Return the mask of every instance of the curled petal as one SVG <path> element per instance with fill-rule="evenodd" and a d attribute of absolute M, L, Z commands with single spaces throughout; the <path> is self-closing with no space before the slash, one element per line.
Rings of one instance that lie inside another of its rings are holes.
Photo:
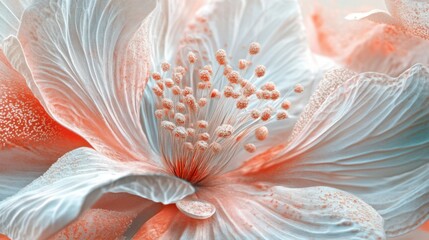
<path fill-rule="evenodd" d="M 186 182 L 177 178 L 159 174 L 149 171 L 141 163 L 130 166 L 122 164 L 103 156 L 90 148 L 81 148 L 66 154 L 60 159 L 42 176 L 34 181 L 19 192 L 0 203 L 0 232 L 4 233 L 13 239 L 27 239 L 28 237 L 45 239 L 60 230 L 97 202 L 105 193 L 127 193 L 156 202 L 167 204 L 177 201 L 194 192 L 193 187 Z"/>

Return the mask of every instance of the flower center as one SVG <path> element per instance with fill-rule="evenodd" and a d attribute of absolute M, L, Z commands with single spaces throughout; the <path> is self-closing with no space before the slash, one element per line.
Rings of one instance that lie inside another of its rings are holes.
<path fill-rule="evenodd" d="M 160 150 L 163 163 L 171 173 L 192 183 L 199 183 L 208 177 L 221 173 L 233 160 L 240 148 L 244 148 L 247 152 L 254 153 L 257 147 L 251 141 L 263 141 L 269 136 L 269 131 L 266 126 L 270 121 L 283 120 L 288 118 L 287 110 L 291 107 L 291 103 L 284 98 L 273 82 L 265 81 L 259 87 L 253 83 L 257 79 L 262 79 L 266 76 L 267 68 L 262 65 L 253 66 L 252 60 L 252 56 L 258 54 L 261 48 L 259 43 L 254 42 L 250 44 L 248 51 L 248 59 L 238 59 L 238 69 L 233 69 L 228 63 L 228 58 L 225 50 L 219 49 L 212 58 L 216 60 L 215 72 L 210 64 L 205 65 L 199 62 L 199 57 L 193 52 L 189 52 L 187 57 L 188 62 L 187 66 L 178 65 L 173 68 L 170 63 L 164 62 L 159 64 L 160 70 L 151 73 L 151 79 L 154 83 L 152 90 L 157 97 L 157 109 L 154 113 L 158 121 Z M 293 89 L 296 94 L 304 90 L 300 84 Z M 252 66 L 254 72 L 248 72 Z M 246 80 L 244 76 L 250 76 Z"/>

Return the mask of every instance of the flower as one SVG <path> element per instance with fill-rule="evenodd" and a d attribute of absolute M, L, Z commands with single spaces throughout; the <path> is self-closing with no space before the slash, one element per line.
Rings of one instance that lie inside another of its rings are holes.
<path fill-rule="evenodd" d="M 154 10 L 155 2 L 129 1 L 71 1 L 41 0 L 34 3 L 23 13 L 18 33 L 4 41 L 4 55 L 25 78 L 31 90 L 54 120 L 85 139 L 94 148 L 82 147 L 65 154 L 41 176 L 15 194 L 0 202 L 0 231 L 14 239 L 36 238 L 113 239 L 124 236 L 139 239 L 263 238 L 270 239 L 348 239 L 359 238 L 380 239 L 405 233 L 421 225 L 428 217 L 429 96 L 428 68 L 418 63 L 396 79 L 380 73 L 356 73 L 346 70 L 335 70 L 326 75 L 315 92 L 311 95 L 328 63 L 312 55 L 305 42 L 305 34 L 296 1 L 212 1 L 208 3 L 197 1 L 159 1 Z"/>

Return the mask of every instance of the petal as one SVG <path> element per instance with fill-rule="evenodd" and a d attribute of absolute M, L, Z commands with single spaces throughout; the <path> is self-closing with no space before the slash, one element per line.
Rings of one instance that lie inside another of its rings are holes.
<path fill-rule="evenodd" d="M 36 239 L 45 239 L 64 227 L 79 216 L 83 211 L 91 207 L 103 194 L 111 192 L 116 193 L 129 193 L 156 202 L 167 204 L 174 202 L 194 192 L 193 186 L 184 181 L 170 176 L 155 174 L 145 169 L 143 163 L 135 163 L 128 165 L 122 164 L 103 156 L 90 148 L 81 148 L 66 154 L 60 159 L 42 176 L 16 194 L 0 203 L 0 231 L 13 239 L 25 239 L 30 236 Z"/>
<path fill-rule="evenodd" d="M 0 3 L 0 45 L 7 36 L 12 35 L 16 35 L 20 24 L 21 16 L 25 8 L 29 6 L 32 0 L 1 0 Z"/>
<path fill-rule="evenodd" d="M 376 23 L 369 21 L 348 21 L 342 17 L 353 10 L 344 11 L 333 5 L 329 5 L 329 7 L 319 7 L 317 11 L 313 11 L 307 18 L 309 24 L 307 25 L 309 37 L 313 51 L 335 59 L 338 63 L 357 72 L 379 72 L 394 76 L 397 76 L 411 67 L 416 63 L 429 64 L 429 57 L 424 50 L 429 48 L 429 41 L 420 38 L 403 31 L 402 27 Z"/>
<path fill-rule="evenodd" d="M 134 217 L 132 214 L 105 210 L 101 209 L 90 209 L 84 213 L 74 222 L 68 226 L 60 232 L 54 235 L 50 240 L 71 239 L 76 239 L 97 240 L 95 239 L 112 240 L 119 239 L 125 232 L 129 227 Z"/>
<path fill-rule="evenodd" d="M 406 30 L 415 35 L 425 39 L 429 40 L 429 16 L 428 12 L 429 4 L 427 1 L 403 0 L 385 0 L 387 7 L 393 18 L 398 19 L 398 20 Z"/>
<path fill-rule="evenodd" d="M 134 237 L 134 239 L 228 239 L 234 238 L 241 239 L 371 239 L 384 239 L 384 234 L 382 226 L 383 221 L 376 211 L 359 199 L 345 192 L 325 187 L 318 187 L 299 189 L 294 189 L 277 186 L 263 189 L 253 186 L 230 184 L 232 185 L 201 188 L 198 193 L 198 197 L 210 201 L 217 206 L 217 210 L 214 216 L 205 220 L 198 220 L 189 218 L 173 207 L 167 207 L 143 225 L 139 232 Z"/>
<path fill-rule="evenodd" d="M 151 153 L 139 121 L 139 106 L 147 75 L 147 57 L 145 35 L 140 32 L 135 34 L 145 18 L 154 7 L 153 1 L 143 3 L 137 0 L 129 1 L 125 4 L 121 1 L 69 1 L 39 0 L 24 12 L 18 38 L 21 43 L 34 83 L 29 85 L 36 86 L 40 94 L 35 93 L 48 111 L 58 122 L 82 136 L 97 150 L 115 159 L 126 160 L 145 160 Z"/>
<path fill-rule="evenodd" d="M 1 50 L 0 51 L 0 135 L 0 201 L 13 194 L 39 176 L 48 169 L 51 164 L 67 152 L 75 148 L 88 145 L 85 141 L 73 133 L 61 126 L 52 119 L 48 115 L 26 85 L 24 78 L 16 71 L 12 67 Z"/>
<path fill-rule="evenodd" d="M 366 19 L 377 23 L 381 23 L 393 25 L 396 25 L 401 24 L 395 20 L 389 13 L 383 10 L 375 9 L 368 12 L 362 13 L 354 13 L 350 14 L 345 17 L 348 20 L 359 20 Z"/>
<path fill-rule="evenodd" d="M 319 108 L 310 108 L 308 113 L 303 113 L 305 124 L 297 123 L 296 134 L 289 146 L 276 156 L 255 162 L 260 165 L 254 168 L 250 167 L 251 171 L 256 171 L 262 179 L 295 186 L 309 186 L 320 185 L 334 187 L 355 194 L 376 209 L 385 218 L 385 228 L 388 236 L 396 236 L 415 229 L 429 218 L 429 71 L 427 67 L 416 65 L 397 78 L 391 78 L 383 74 L 371 73 L 361 74 L 347 81 L 325 98 Z"/>

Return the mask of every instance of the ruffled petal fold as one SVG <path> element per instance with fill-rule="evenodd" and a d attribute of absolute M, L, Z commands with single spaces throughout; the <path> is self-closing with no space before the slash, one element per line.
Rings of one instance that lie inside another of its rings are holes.
<path fill-rule="evenodd" d="M 142 226 L 139 232 L 134 236 L 134 240 L 145 239 L 229 239 L 233 236 L 238 239 L 385 239 L 383 228 L 383 220 L 374 209 L 357 198 L 347 193 L 332 188 L 320 187 L 297 189 L 288 188 L 277 186 L 271 187 L 262 185 L 256 186 L 236 184 L 231 184 L 227 186 L 216 186 L 199 189 L 198 198 L 210 202 L 216 206 L 216 212 L 211 218 L 203 220 L 192 219 L 186 216 L 176 208 L 171 206 L 165 208 Z"/>
<path fill-rule="evenodd" d="M 130 165 L 121 164 L 104 156 L 89 148 L 81 148 L 68 153 L 58 160 L 47 172 L 20 191 L 0 203 L 0 231 L 13 239 L 26 239 L 30 237 L 36 239 L 45 239 L 63 228 L 78 217 L 83 212 L 91 207 L 106 193 L 127 193 L 144 198 L 148 201 L 170 204 L 194 192 L 194 188 L 189 183 L 174 177 L 158 174 L 147 170 L 142 163 L 130 163 Z"/>
<path fill-rule="evenodd" d="M 32 77 L 30 87 L 35 86 L 33 91 L 53 118 L 63 125 L 82 136 L 97 150 L 115 159 L 126 160 L 147 160 L 151 153 L 139 121 L 140 102 L 147 77 L 148 59 L 146 35 L 140 31 L 136 34 L 146 17 L 154 7 L 154 1 L 93 1 L 71 1 L 39 0 L 34 3 L 24 12 L 18 36 Z"/>
<path fill-rule="evenodd" d="M 89 145 L 83 139 L 61 126 L 51 118 L 49 116 L 27 86 L 24 77 L 13 68 L 6 58 L 5 54 L 0 50 L 0 149 L 0 201 L 9 196 L 15 193 L 45 172 L 53 162 L 70 150 L 80 147 Z"/>
<path fill-rule="evenodd" d="M 356 195 L 375 208 L 385 219 L 385 228 L 388 236 L 397 236 L 413 230 L 429 219 L 429 69 L 421 65 L 416 65 L 396 78 L 376 73 L 366 73 L 355 76 L 349 75 L 350 79 L 332 88 L 330 92 L 325 90 L 323 94 L 315 96 L 322 103 L 315 107 L 308 108 L 296 126 L 293 139 L 287 148 L 268 157 L 254 160 L 243 173 L 258 179 L 293 186 L 328 186 L 344 190 Z"/>

